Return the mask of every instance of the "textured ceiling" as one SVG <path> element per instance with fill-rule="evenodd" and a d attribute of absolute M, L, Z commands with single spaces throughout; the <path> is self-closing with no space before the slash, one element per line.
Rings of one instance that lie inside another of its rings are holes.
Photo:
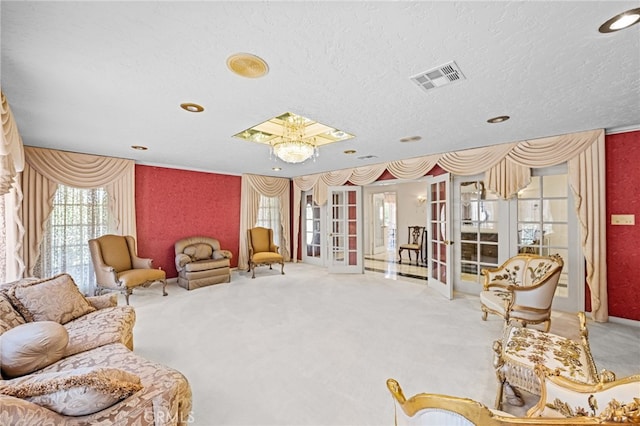
<path fill-rule="evenodd" d="M 638 6 L 638 1 L 530 2 L 133 2 L 15 2 L 1 1 L 1 82 L 26 145 L 136 159 L 138 163 L 233 174 L 250 173 L 290 177 L 438 153 L 599 128 L 637 128 L 640 123 L 640 25 L 611 34 L 599 34 L 598 27 L 613 15 Z M 354 139 L 321 147 L 318 160 L 292 166 L 270 160 L 268 147 L 232 137 L 236 133 L 289 110 L 356 135 Z M 467 79 L 426 92 L 413 83 L 409 77 L 454 60 Z M 239 77 L 226 68 L 226 58 L 240 51 L 255 54 L 269 63 L 269 74 L 256 80 Z M 183 102 L 194 102 L 206 107 L 203 113 L 187 113 L 178 107 Z M 491 125 L 486 120 L 497 115 L 510 115 L 510 121 Z M 422 136 L 419 142 L 400 143 L 401 137 Z M 133 151 L 130 145 L 148 145 L 149 151 Z M 342 153 L 354 148 L 356 155 Z"/>

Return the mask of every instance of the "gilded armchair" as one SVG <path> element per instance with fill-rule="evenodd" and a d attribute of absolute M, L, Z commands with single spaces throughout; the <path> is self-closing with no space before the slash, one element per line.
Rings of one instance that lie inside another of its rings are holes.
<path fill-rule="evenodd" d="M 518 254 L 508 260 L 498 268 L 485 269 L 481 271 L 485 278 L 483 289 L 480 294 L 481 307 L 483 314 L 481 319 L 486 320 L 488 313 L 499 315 L 508 323 L 512 320 L 516 320 L 524 325 L 546 323 L 545 331 L 549 331 L 551 320 L 551 308 L 554 295 L 564 263 L 561 257 L 557 254 L 550 256 L 540 256 L 532 254 Z"/>
<path fill-rule="evenodd" d="M 248 230 L 249 264 L 249 270 L 252 271 L 252 278 L 255 278 L 255 267 L 261 265 L 269 265 L 269 268 L 272 269 L 272 264 L 277 263 L 281 264 L 281 274 L 284 275 L 284 257 L 278 252 L 279 248 L 273 241 L 273 230 L 268 228 L 260 227 L 256 227 Z"/>
<path fill-rule="evenodd" d="M 166 296 L 166 276 L 165 271 L 153 268 L 153 260 L 148 258 L 139 258 L 136 253 L 135 241 L 133 237 L 108 234 L 88 241 L 95 273 L 98 293 L 104 290 L 116 290 L 124 294 L 127 306 L 129 302 L 129 297 L 135 287 L 147 287 L 156 282 L 162 282 L 163 296 Z"/>

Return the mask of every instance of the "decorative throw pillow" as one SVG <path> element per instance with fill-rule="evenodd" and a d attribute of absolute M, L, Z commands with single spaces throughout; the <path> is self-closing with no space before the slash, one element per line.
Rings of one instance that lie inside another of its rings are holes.
<path fill-rule="evenodd" d="M 111 406 L 123 399 L 127 398 L 142 388 L 139 377 L 135 375 L 116 368 L 94 367 L 85 367 L 72 370 L 51 373 L 35 374 L 11 380 L 7 380 L 0 384 L 0 394 L 22 398 L 66 416 L 81 416 L 95 413 Z"/>
<path fill-rule="evenodd" d="M 52 321 L 44 321 L 23 324 L 12 328 L 0 336 L 0 365 L 3 376 L 10 377 L 18 377 L 40 369 L 56 362 L 62 358 L 69 339 L 67 330 L 61 325 Z"/>
<path fill-rule="evenodd" d="M 60 274 L 51 278 L 45 279 L 22 285 L 13 286 L 8 293 L 13 304 L 27 321 L 53 321 L 63 324 L 96 310 L 81 293 L 70 275 L 66 274 Z"/>
<path fill-rule="evenodd" d="M 214 250 L 216 251 L 213 251 L 213 259 L 218 260 L 226 258 L 222 251 L 218 250 Z"/>
<path fill-rule="evenodd" d="M 188 255 L 194 260 L 199 260 L 210 259 L 213 251 L 212 247 L 208 244 L 201 243 L 197 243 L 188 246 L 184 249 L 183 253 Z"/>
<path fill-rule="evenodd" d="M 0 321 L 4 323 L 8 328 L 12 328 L 25 323 L 25 321 L 21 314 L 17 311 L 15 309 L 10 302 L 7 295 L 3 292 L 0 292 Z M 4 331 L 0 330 L 0 334 Z"/>

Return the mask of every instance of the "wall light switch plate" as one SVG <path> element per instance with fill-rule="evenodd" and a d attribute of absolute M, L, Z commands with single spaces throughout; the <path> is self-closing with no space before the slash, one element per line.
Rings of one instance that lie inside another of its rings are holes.
<path fill-rule="evenodd" d="M 635 215 L 631 214 L 613 214 L 615 215 L 611 215 L 611 224 L 614 225 L 635 225 Z"/>

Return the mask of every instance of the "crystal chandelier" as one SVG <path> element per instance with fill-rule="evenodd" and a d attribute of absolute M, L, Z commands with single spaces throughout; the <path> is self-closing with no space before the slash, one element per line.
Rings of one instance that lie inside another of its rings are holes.
<path fill-rule="evenodd" d="M 268 145 L 271 159 L 293 164 L 299 164 L 311 159 L 315 160 L 319 154 L 319 147 L 336 142 L 343 141 L 353 138 L 352 134 L 323 124 L 305 117 L 290 112 L 286 112 L 275 117 L 246 129 L 233 136 L 248 141 Z"/>
<path fill-rule="evenodd" d="M 305 118 L 297 115 L 290 115 L 282 122 L 283 129 L 282 136 L 271 143 L 271 152 L 274 156 L 287 163 L 301 163 L 311 158 L 318 158 L 319 152 L 316 143 L 315 138 L 305 138 Z"/>

